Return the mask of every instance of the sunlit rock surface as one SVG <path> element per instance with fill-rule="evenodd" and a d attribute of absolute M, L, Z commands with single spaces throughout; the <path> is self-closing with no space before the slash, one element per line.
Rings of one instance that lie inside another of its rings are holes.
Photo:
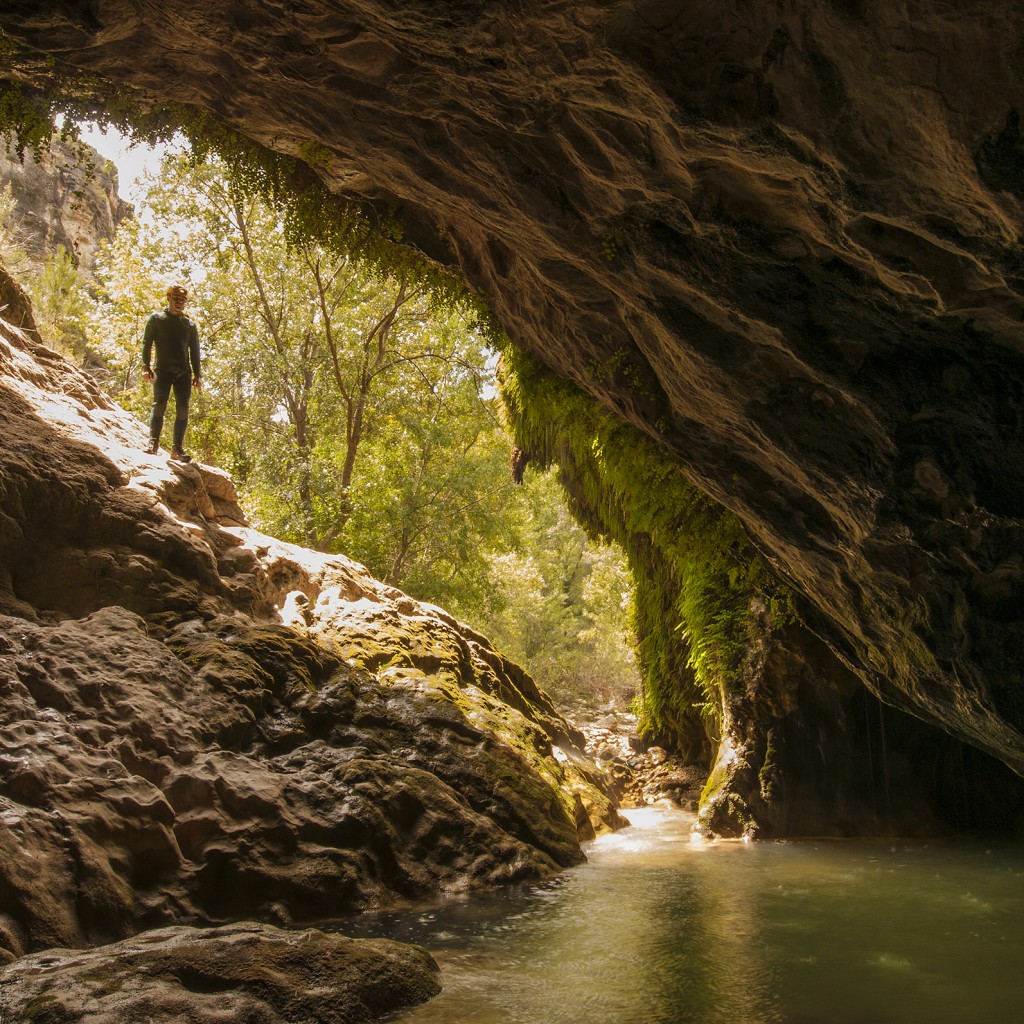
<path fill-rule="evenodd" d="M 1024 770 L 1024 692 L 1021 687 L 1024 599 L 1024 308 L 1021 249 L 1024 28 L 1018 0 L 967 0 L 963 3 L 832 0 L 713 5 L 671 0 L 509 6 L 469 2 L 163 3 L 157 8 L 123 0 L 73 4 L 19 1 L 5 7 L 5 31 L 74 74 L 97 72 L 149 99 L 194 103 L 277 150 L 315 156 L 315 169 L 333 188 L 400 209 L 411 241 L 460 269 L 488 298 L 515 341 L 665 444 L 691 479 L 736 512 L 781 573 L 806 597 L 806 617 L 860 680 L 884 698 Z M 49 73 L 22 63 L 15 78 Z"/>
<path fill-rule="evenodd" d="M 155 930 L 115 944 L 88 950 L 58 949 L 24 957 L 0 974 L 0 1013 L 4 1020 L 85 1024 L 137 1024 L 154 1021 L 187 1021 L 191 1024 L 290 1024 L 301 1019 L 329 1024 L 366 1024 L 398 1009 L 424 1001 L 440 991 L 437 966 L 424 949 L 383 940 L 356 940 L 312 930 L 286 931 L 269 926 L 247 923 L 213 929 L 174 927 Z"/>
<path fill-rule="evenodd" d="M 252 918 L 285 923 L 315 920 L 399 899 L 544 876 L 582 859 L 579 841 L 619 821 L 580 750 L 583 742 L 522 670 L 504 660 L 485 640 L 441 611 L 381 585 L 353 562 L 277 542 L 247 527 L 229 478 L 220 470 L 148 456 L 144 427 L 105 400 L 87 377 L 13 327 L 0 324 L 0 948 L 14 952 L 108 941 L 156 925 Z"/>

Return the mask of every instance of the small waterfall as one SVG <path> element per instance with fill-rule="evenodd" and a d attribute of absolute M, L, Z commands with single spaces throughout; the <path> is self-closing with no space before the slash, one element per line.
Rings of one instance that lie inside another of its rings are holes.
<path fill-rule="evenodd" d="M 894 832 L 892 818 L 890 779 L 884 710 L 884 704 L 878 700 L 880 741 L 885 801 L 885 825 L 891 835 Z"/>

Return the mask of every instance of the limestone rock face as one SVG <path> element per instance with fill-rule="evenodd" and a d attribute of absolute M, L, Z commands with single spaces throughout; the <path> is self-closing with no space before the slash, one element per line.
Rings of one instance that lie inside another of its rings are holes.
<path fill-rule="evenodd" d="M 0 323 L 0 947 L 15 954 L 46 947 L 91 945 L 159 925 L 259 918 L 284 923 L 318 920 L 394 900 L 548 875 L 583 858 L 578 841 L 619 822 L 576 733 L 525 673 L 447 613 L 377 583 L 361 565 L 280 543 L 248 527 L 229 478 L 218 469 L 145 455 L 145 428 L 105 400 L 89 379 L 21 331 Z"/>
<path fill-rule="evenodd" d="M 213 929 L 174 927 L 152 931 L 122 942 L 85 951 L 64 949 L 24 957 L 0 974 L 0 1012 L 7 1021 L 68 1024 L 138 1024 L 143 1021 L 187 1020 L 193 1024 L 288 1024 L 301 1020 L 315 1020 L 324 1024 L 365 1024 L 395 1010 L 424 1001 L 440 990 L 437 965 L 423 949 L 384 940 L 356 940 L 312 930 L 286 931 L 270 926 L 247 923 Z"/>
<path fill-rule="evenodd" d="M 35 268 L 40 268 L 46 257 L 62 246 L 71 256 L 87 278 L 92 275 L 97 247 L 102 240 L 112 237 L 119 222 L 131 214 L 131 206 L 119 197 L 117 170 L 103 160 L 95 150 L 80 141 L 65 142 L 54 136 L 49 147 L 36 155 L 29 148 L 19 157 L 10 144 L 0 153 L 0 188 L 9 184 L 14 205 L 12 220 L 16 236 Z"/>
<path fill-rule="evenodd" d="M 704 836 L 927 836 L 959 832 L 1024 834 L 1024 788 L 1018 775 L 989 755 L 875 698 L 825 645 L 797 622 L 776 623 L 763 603 L 755 602 L 751 641 L 744 662 L 742 688 L 723 694 L 723 716 L 712 771 L 701 795 L 697 828 Z"/>
<path fill-rule="evenodd" d="M 168 0 L 157 9 L 128 0 L 46 5 L 20 0 L 5 7 L 5 31 L 72 78 L 96 72 L 148 101 L 169 100 L 200 107 L 266 145 L 297 155 L 316 153 L 315 170 L 336 190 L 399 210 L 411 242 L 457 267 L 490 301 L 515 342 L 661 442 L 692 481 L 736 513 L 777 569 L 806 599 L 805 618 L 860 679 L 883 699 L 1024 770 L 1024 718 L 1020 663 L 1024 642 L 1024 287 L 1022 142 L 1024 25 L 1018 0 L 820 0 L 712 5 L 683 0 L 496 5 L 455 0 L 395 4 L 374 0 L 286 3 Z M 8 73 L 22 82 L 48 81 L 45 64 L 22 59 Z"/>

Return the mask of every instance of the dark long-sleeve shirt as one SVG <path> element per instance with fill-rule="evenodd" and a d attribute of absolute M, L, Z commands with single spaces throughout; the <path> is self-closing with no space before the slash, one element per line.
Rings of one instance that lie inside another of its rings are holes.
<path fill-rule="evenodd" d="M 142 363 L 147 369 L 151 367 L 151 357 L 155 346 L 153 368 L 181 373 L 189 371 L 190 366 L 193 378 L 200 378 L 200 350 L 197 325 L 184 314 L 175 316 L 165 310 L 151 315 L 145 327 L 142 355 Z"/>

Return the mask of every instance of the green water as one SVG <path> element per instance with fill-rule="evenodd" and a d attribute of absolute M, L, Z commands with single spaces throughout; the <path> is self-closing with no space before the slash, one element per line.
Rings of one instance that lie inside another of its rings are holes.
<path fill-rule="evenodd" d="M 545 884 L 452 900 L 417 911 L 364 916 L 349 934 L 384 935 L 427 946 L 443 968 L 444 992 L 432 1002 L 391 1018 L 404 1024 L 677 1024 L 690 1021 L 705 1024 L 942 1024 L 1024 1020 L 1024 845 L 953 842 L 811 841 L 694 845 L 688 836 L 693 815 L 658 807 L 626 812 L 635 826 L 586 846 L 589 862 Z"/>

